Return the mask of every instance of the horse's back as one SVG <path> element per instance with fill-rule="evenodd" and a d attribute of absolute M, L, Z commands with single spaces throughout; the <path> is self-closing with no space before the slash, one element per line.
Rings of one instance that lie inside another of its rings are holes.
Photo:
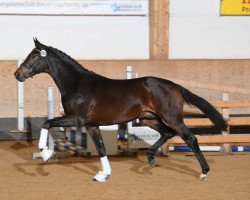
<path fill-rule="evenodd" d="M 116 80 L 110 79 L 102 82 L 98 92 L 103 95 L 107 98 L 111 98 L 113 100 L 123 99 L 124 103 L 129 101 L 136 102 L 139 100 L 146 104 L 152 103 L 152 101 L 157 101 L 163 103 L 167 101 L 172 99 L 174 101 L 177 96 L 181 95 L 178 85 L 169 80 L 151 76 L 146 77 L 126 80 Z"/>
<path fill-rule="evenodd" d="M 121 100 L 117 100 L 127 107 L 132 106 L 139 108 L 144 111 L 157 112 L 164 110 L 169 110 L 171 106 L 175 106 L 182 110 L 183 100 L 182 95 L 179 89 L 178 85 L 169 80 L 150 76 L 140 78 L 127 80 L 121 80 L 116 83 L 114 87 L 112 87 L 119 96 Z M 113 93 L 112 88 L 109 92 Z"/>

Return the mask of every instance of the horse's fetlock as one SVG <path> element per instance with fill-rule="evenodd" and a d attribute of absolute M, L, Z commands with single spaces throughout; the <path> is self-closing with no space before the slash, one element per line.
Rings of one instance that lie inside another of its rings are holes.
<path fill-rule="evenodd" d="M 210 171 L 210 167 L 208 165 L 204 170 L 206 173 Z"/>
<path fill-rule="evenodd" d="M 149 161 L 153 159 L 154 159 L 154 155 L 153 152 L 150 151 L 150 148 L 147 153 L 147 156 Z"/>

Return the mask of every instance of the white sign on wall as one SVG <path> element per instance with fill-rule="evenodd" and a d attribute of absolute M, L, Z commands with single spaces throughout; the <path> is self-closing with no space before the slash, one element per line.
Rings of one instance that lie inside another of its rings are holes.
<path fill-rule="evenodd" d="M 40 1 L 42 0 L 0 0 L 0 14 L 13 14 L 36 15 L 148 15 L 148 0 L 49 0 L 51 1 L 46 0 Z"/>
<path fill-rule="evenodd" d="M 170 0 L 170 16 L 169 39 L 169 58 L 176 59 L 250 59 L 250 16 L 220 16 L 220 0 L 208 1 L 210 0 Z"/>
<path fill-rule="evenodd" d="M 0 0 L 0 60 L 12 60 L 25 58 L 34 46 L 32 37 L 36 37 L 44 44 L 60 49 L 75 59 L 147 59 L 149 58 L 149 28 L 148 5 L 148 0 L 76 0 L 52 0 L 48 1 L 40 0 Z"/>

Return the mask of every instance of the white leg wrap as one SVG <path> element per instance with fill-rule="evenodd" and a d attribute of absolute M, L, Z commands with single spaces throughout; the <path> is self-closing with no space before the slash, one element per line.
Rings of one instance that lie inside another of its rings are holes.
<path fill-rule="evenodd" d="M 108 175 L 112 174 L 111 173 L 111 168 L 109 162 L 107 158 L 107 156 L 101 158 L 100 157 L 103 170 L 103 174 L 104 173 Z"/>
<path fill-rule="evenodd" d="M 109 162 L 107 158 L 107 156 L 100 158 L 101 159 L 101 163 L 102 165 L 103 171 L 99 171 L 94 177 L 94 180 L 100 182 L 105 182 L 110 174 L 111 174 L 111 168 Z"/>
<path fill-rule="evenodd" d="M 54 151 L 50 150 L 46 147 L 45 147 L 40 154 L 41 154 L 42 157 L 44 161 L 46 161 L 52 156 L 53 152 Z"/>
<path fill-rule="evenodd" d="M 40 133 L 39 146 L 38 144 L 39 149 L 43 149 L 47 147 L 48 132 L 48 130 L 43 128 L 42 128 Z"/>

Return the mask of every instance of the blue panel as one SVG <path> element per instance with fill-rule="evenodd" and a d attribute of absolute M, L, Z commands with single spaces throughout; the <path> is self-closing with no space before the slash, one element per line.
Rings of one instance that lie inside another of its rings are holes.
<path fill-rule="evenodd" d="M 76 144 L 76 130 L 71 130 L 70 138 L 70 142 L 73 142 L 71 143 Z"/>

